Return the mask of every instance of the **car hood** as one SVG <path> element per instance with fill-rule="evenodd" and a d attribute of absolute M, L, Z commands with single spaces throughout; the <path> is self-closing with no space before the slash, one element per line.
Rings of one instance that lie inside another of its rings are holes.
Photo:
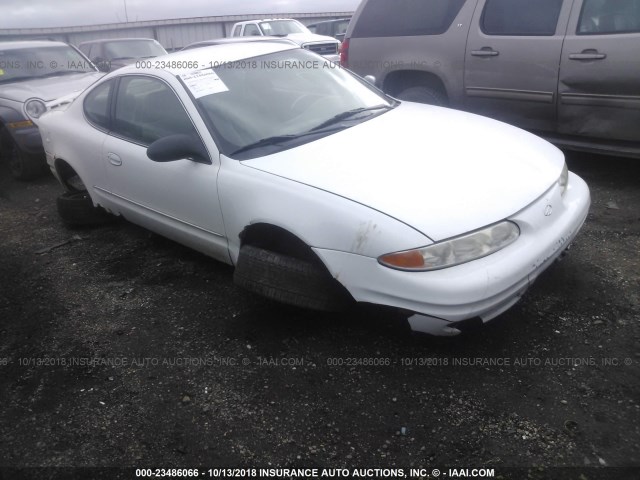
<path fill-rule="evenodd" d="M 31 98 L 39 98 L 47 102 L 69 94 L 75 92 L 80 92 L 106 74 L 99 72 L 92 72 L 90 73 L 82 73 L 24 81 L 11 84 L 2 85 L 2 97 L 19 102 L 23 102 Z"/>
<path fill-rule="evenodd" d="M 537 199 L 558 180 L 565 162 L 562 152 L 549 143 L 525 131 L 491 119 L 450 109 L 404 102 L 396 108 L 353 127 L 296 148 L 259 158 L 243 161 L 244 165 L 330 192 L 375 209 L 411 226 L 436 241 L 477 229 L 509 217 Z"/>
<path fill-rule="evenodd" d="M 339 43 L 335 38 L 327 36 L 315 34 L 307 33 L 296 33 L 292 34 L 289 34 L 285 37 L 295 42 L 302 46 L 309 43 Z"/>

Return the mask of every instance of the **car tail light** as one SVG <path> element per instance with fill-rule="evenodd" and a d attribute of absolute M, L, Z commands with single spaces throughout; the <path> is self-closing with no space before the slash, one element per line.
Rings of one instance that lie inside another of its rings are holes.
<path fill-rule="evenodd" d="M 345 68 L 348 68 L 348 55 L 349 45 L 350 39 L 346 39 L 342 42 L 342 46 L 340 50 L 340 65 Z"/>

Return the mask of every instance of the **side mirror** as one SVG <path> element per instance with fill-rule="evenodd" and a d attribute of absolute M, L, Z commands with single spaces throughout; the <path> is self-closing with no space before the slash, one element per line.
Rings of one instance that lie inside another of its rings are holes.
<path fill-rule="evenodd" d="M 366 75 L 364 78 L 365 81 L 370 84 L 374 86 L 376 85 L 376 80 L 375 76 L 371 75 Z"/>
<path fill-rule="evenodd" d="M 201 140 L 193 135 L 181 134 L 176 134 L 161 138 L 152 143 L 147 149 L 147 155 L 150 160 L 157 162 L 168 162 L 186 159 L 199 163 L 206 164 L 211 164 L 207 151 Z"/>

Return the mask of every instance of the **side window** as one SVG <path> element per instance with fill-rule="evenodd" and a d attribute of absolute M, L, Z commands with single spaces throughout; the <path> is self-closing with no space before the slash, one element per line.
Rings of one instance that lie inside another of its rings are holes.
<path fill-rule="evenodd" d="M 240 36 L 240 32 L 242 27 L 241 25 L 236 25 L 234 28 L 232 35 L 234 37 L 238 37 Z"/>
<path fill-rule="evenodd" d="M 584 0 L 577 31 L 577 35 L 590 35 L 624 33 L 633 33 L 640 32 L 640 0 Z"/>
<path fill-rule="evenodd" d="M 85 115 L 89 122 L 97 127 L 108 130 L 110 129 L 110 113 L 109 115 L 111 94 L 115 80 L 110 80 L 99 85 L 92 90 L 85 98 L 83 107 Z"/>
<path fill-rule="evenodd" d="M 254 24 L 246 24 L 245 27 L 244 31 L 243 36 L 260 36 L 261 34 L 259 28 Z"/>
<path fill-rule="evenodd" d="M 197 136 L 195 128 L 175 93 L 163 82 L 157 79 L 139 76 L 121 77 L 116 101 L 112 132 L 140 144 L 148 145 L 161 138 L 175 134 L 189 134 Z"/>
<path fill-rule="evenodd" d="M 358 38 L 430 35 L 441 34 L 448 30 L 457 15 L 464 4 L 466 0 L 368 0 L 354 28 L 353 36 Z"/>
<path fill-rule="evenodd" d="M 563 0 L 487 0 L 481 20 L 481 27 L 483 32 L 488 35 L 517 36 L 554 36 Z"/>

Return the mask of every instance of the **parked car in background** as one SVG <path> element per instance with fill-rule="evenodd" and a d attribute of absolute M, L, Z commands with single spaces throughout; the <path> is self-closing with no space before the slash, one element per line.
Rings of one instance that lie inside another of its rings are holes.
<path fill-rule="evenodd" d="M 425 0 L 418 2 L 407 0 L 363 0 L 350 23 L 342 53 L 343 65 L 362 75 L 372 75 L 383 90 L 401 99 L 454 107 L 496 118 L 538 133 L 560 145 L 571 148 L 640 158 L 640 17 L 640 0 Z"/>
<path fill-rule="evenodd" d="M 327 36 L 315 34 L 308 30 L 303 24 L 296 20 L 292 19 L 264 19 L 239 22 L 232 27 L 232 32 L 231 37 L 262 36 L 268 36 L 285 37 L 296 42 L 297 44 L 326 58 L 331 61 L 339 61 L 339 51 L 341 43 L 334 38 Z"/>
<path fill-rule="evenodd" d="M 162 57 L 157 70 L 129 66 L 110 74 L 67 105 L 38 118 L 49 165 L 67 191 L 57 203 L 62 218 L 70 224 L 90 221 L 96 206 L 235 266 L 234 280 L 240 286 L 278 301 L 315 309 L 333 310 L 355 301 L 385 305 L 412 312 L 409 322 L 415 330 L 455 334 L 457 322 L 474 317 L 487 322 L 514 304 L 533 281 L 571 242 L 587 216 L 590 199 L 586 183 L 567 170 L 562 151 L 536 136 L 500 122 L 459 111 L 394 100 L 355 75 L 298 46 L 268 41 L 231 43 L 190 50 Z M 198 65 L 196 71 L 171 66 Z"/>
<path fill-rule="evenodd" d="M 220 38 L 201 41 L 190 44 L 181 49 L 181 51 L 204 47 L 208 46 L 221 45 L 232 43 L 269 42 L 295 46 L 299 46 L 297 43 L 286 38 L 265 36 L 261 36 L 259 37 L 240 37 Z"/>
<path fill-rule="evenodd" d="M 79 44 L 78 47 L 82 52 L 96 64 L 101 71 L 108 72 L 117 69 L 141 59 L 146 59 L 166 55 L 166 51 L 159 42 L 153 39 L 143 38 L 122 38 L 120 39 L 103 39 L 84 42 Z"/>
<path fill-rule="evenodd" d="M 339 19 L 329 20 L 307 25 L 307 28 L 313 33 L 322 35 L 331 36 L 341 41 L 344 40 L 345 34 L 349 24 L 350 18 L 343 18 Z"/>
<path fill-rule="evenodd" d="M 36 118 L 46 110 L 48 101 L 79 92 L 103 76 L 91 62 L 77 50 L 66 43 L 50 41 L 17 41 L 15 42 L 0 42 L 0 159 L 8 163 L 11 173 L 15 178 L 27 180 L 47 171 L 41 137 L 30 116 Z"/>

